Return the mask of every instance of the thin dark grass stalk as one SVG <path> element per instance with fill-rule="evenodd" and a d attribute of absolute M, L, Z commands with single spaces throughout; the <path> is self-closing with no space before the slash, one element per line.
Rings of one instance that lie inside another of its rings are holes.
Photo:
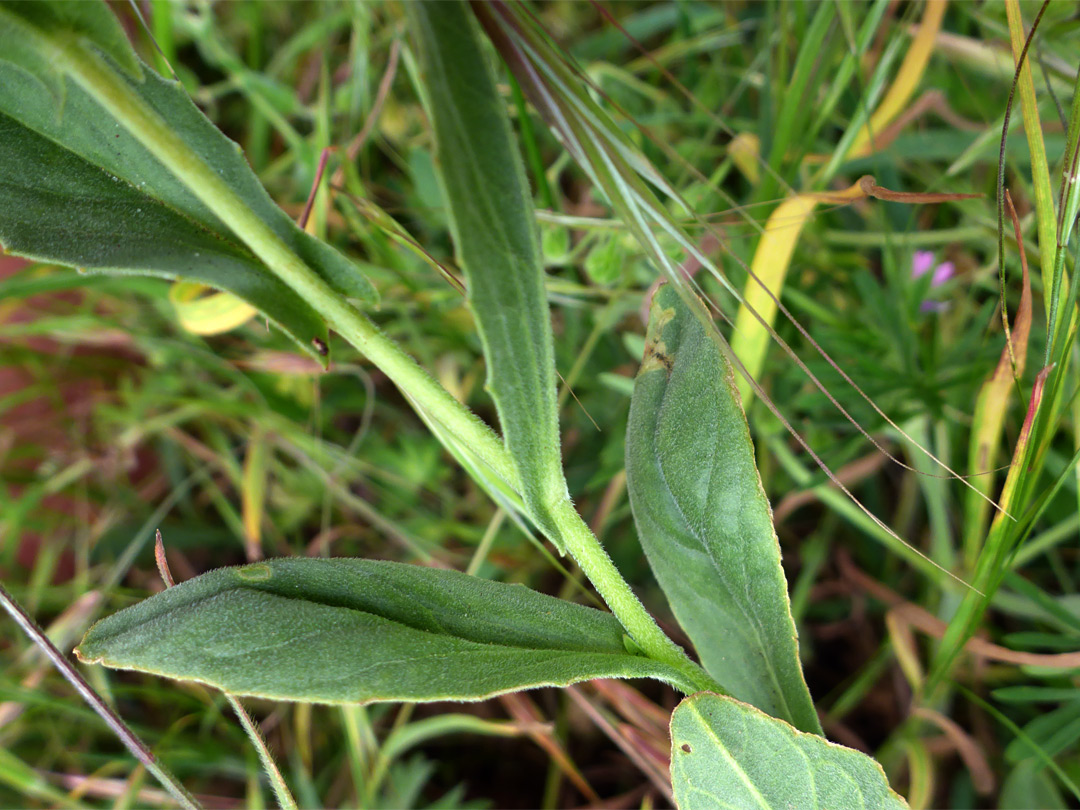
<path fill-rule="evenodd" d="M 135 0 L 127 0 L 136 18 L 143 29 L 160 58 L 171 74 L 173 80 L 179 82 L 180 80 L 168 57 L 158 42 L 151 28 L 147 23 L 142 11 Z"/>
<path fill-rule="evenodd" d="M 355 162 L 379 119 L 397 72 L 401 48 L 401 39 L 395 39 L 392 44 L 388 58 L 387 66 L 380 80 L 375 98 L 370 111 L 360 131 L 352 140 L 346 149 L 346 158 L 349 163 Z M 338 186 L 343 185 L 345 178 L 344 168 L 340 165 L 332 177 L 330 186 Z"/>
<path fill-rule="evenodd" d="M 331 146 L 322 150 L 320 156 L 317 167 L 315 176 L 307 199 L 301 214 L 297 221 L 300 228 L 306 228 L 326 167 L 329 156 L 332 152 L 336 151 L 336 147 Z"/>
<path fill-rule="evenodd" d="M 1014 227 L 1014 235 L 1017 242 L 1023 277 L 1030 279 L 1026 252 L 1024 248 L 1020 222 L 1007 189 L 1004 196 L 1007 208 Z M 1012 334 L 1006 333 L 1006 342 L 1015 385 L 1018 396 L 1022 399 L 1023 395 L 1020 378 L 1024 364 L 1018 365 L 1013 348 Z M 1031 319 L 1030 306 L 1030 300 L 1027 301 L 1027 318 Z M 1001 304 L 1003 311 L 1006 305 L 1004 298 L 1001 298 Z M 1020 313 L 1024 312 L 1023 302 L 1021 302 Z M 1018 315 L 1018 319 L 1022 316 Z"/>
<path fill-rule="evenodd" d="M 370 222 L 386 236 L 416 254 L 432 267 L 456 290 L 462 295 L 466 294 L 464 283 L 451 271 L 449 267 L 434 256 L 402 226 L 375 203 L 350 193 L 344 186 L 332 185 L 331 188 L 338 193 L 340 199 L 345 200 L 363 217 Z"/>
<path fill-rule="evenodd" d="M 101 718 L 109 728 L 136 759 L 140 763 L 150 771 L 182 807 L 197 810 L 201 807 L 195 797 L 159 762 L 152 752 L 109 705 L 91 687 L 74 666 L 52 642 L 0 583 L 0 603 L 27 637 L 41 650 L 59 672 L 75 689 L 83 699 Z"/>

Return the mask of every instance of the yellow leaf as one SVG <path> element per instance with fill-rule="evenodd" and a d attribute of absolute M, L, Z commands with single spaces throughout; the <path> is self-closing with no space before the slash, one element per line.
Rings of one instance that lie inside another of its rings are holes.
<path fill-rule="evenodd" d="M 756 379 L 759 375 L 770 338 L 770 329 L 776 318 L 777 303 L 795 247 L 804 226 L 819 202 L 825 200 L 839 202 L 865 197 L 865 189 L 857 183 L 844 191 L 825 194 L 801 194 L 783 201 L 770 215 L 754 255 L 735 324 L 735 329 L 730 345 L 748 373 Z M 744 408 L 750 399 L 751 385 L 739 374 L 737 383 Z"/>
<path fill-rule="evenodd" d="M 187 331 L 201 335 L 212 335 L 224 333 L 244 324 L 257 314 L 257 310 L 253 307 L 230 293 L 218 291 L 197 282 L 178 281 L 172 285 L 169 296 L 181 324 Z"/>
<path fill-rule="evenodd" d="M 742 132 L 734 137 L 728 146 L 728 154 L 735 166 L 751 184 L 757 184 L 760 174 L 759 164 L 760 140 L 756 133 L 748 132 Z"/>

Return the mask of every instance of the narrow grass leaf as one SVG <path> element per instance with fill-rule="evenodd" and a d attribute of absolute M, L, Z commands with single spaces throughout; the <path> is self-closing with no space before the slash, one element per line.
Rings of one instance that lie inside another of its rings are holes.
<path fill-rule="evenodd" d="M 811 141 L 805 138 L 809 118 L 815 107 L 806 103 L 806 99 L 816 97 L 819 84 L 825 71 L 818 68 L 825 60 L 827 36 L 832 29 L 837 10 L 832 3 L 821 3 L 817 7 L 811 22 L 801 39 L 791 78 L 784 92 L 783 101 L 777 115 L 768 158 L 768 165 L 771 170 L 765 177 L 763 183 L 755 189 L 755 198 L 759 200 L 771 199 L 776 195 L 782 164 L 791 159 L 793 150 L 799 156 Z"/>
<path fill-rule="evenodd" d="M 1006 7 L 1013 50 L 1019 65 L 1014 75 L 1014 87 L 1020 91 L 1025 130 L 1031 159 L 1033 185 L 1035 190 L 1035 213 L 1044 289 L 1050 291 L 1047 351 L 1048 361 L 1036 379 L 1028 409 L 1001 496 L 1002 506 L 1012 514 L 1023 514 L 1024 509 L 1034 509 L 1038 516 L 1048 503 L 1041 481 L 1049 447 L 1059 427 L 1065 399 L 1069 352 L 1076 336 L 1074 310 L 1077 293 L 1077 276 L 1068 283 L 1064 268 L 1065 244 L 1061 241 L 1050 191 L 1048 168 L 1031 74 L 1029 54 L 1031 41 L 1049 3 L 1043 3 L 1026 38 L 1018 4 L 1007 0 Z M 1018 545 L 1026 536 L 1025 525 L 1003 521 L 1000 513 L 993 521 L 977 563 L 975 587 L 979 593 L 968 594 L 953 617 L 935 657 L 927 689 L 936 688 L 943 682 L 966 641 L 974 634 L 996 589 L 1007 574 Z M 1003 230 L 1004 210 L 1004 148 L 998 171 L 998 224 Z M 999 233 L 999 255 L 1004 257 L 1004 232 Z M 1066 173 L 1071 159 L 1066 155 Z M 1074 135 L 1078 128 L 1069 125 Z"/>
<path fill-rule="evenodd" d="M 231 694 L 331 704 L 395 701 L 479 700 L 503 693 L 542 686 L 562 686 L 597 677 L 648 677 L 677 680 L 679 673 L 664 664 L 627 652 L 622 627 L 612 615 L 534 592 L 522 586 L 487 581 L 456 572 L 381 561 L 349 559 L 281 559 L 214 571 L 187 581 L 96 623 L 75 652 L 82 661 L 209 684 Z"/>
<path fill-rule="evenodd" d="M 926 0 L 924 13 L 917 32 L 892 84 L 865 127 L 860 130 L 848 154 L 849 158 L 861 157 L 872 152 L 874 138 L 881 135 L 888 125 L 902 110 L 919 84 L 933 49 L 947 6 L 947 0 Z"/>
<path fill-rule="evenodd" d="M 990 496 L 995 476 L 990 472 L 995 465 L 1010 393 L 1024 372 L 1032 318 L 1032 309 L 1030 275 L 1019 224 L 1010 200 L 1006 197 L 1013 220 L 1022 268 L 1022 291 L 1013 326 L 995 369 L 980 389 L 975 405 L 969 450 L 969 462 L 974 490 L 968 490 L 965 506 L 966 517 L 964 535 L 965 562 L 968 569 L 973 569 L 988 520 L 990 504 L 977 495 Z"/>
<path fill-rule="evenodd" d="M 467 277 L 467 298 L 476 319 L 488 367 L 488 386 L 497 407 L 505 441 L 519 472 L 525 504 L 557 545 L 561 543 L 546 514 L 553 504 L 568 497 L 562 471 L 556 400 L 553 344 L 537 230 L 522 159 L 513 141 L 508 116 L 482 48 L 476 25 L 465 4 L 418 1 L 408 6 L 420 45 L 437 145 L 437 163 L 457 252 Z"/>
<path fill-rule="evenodd" d="M 1078 74 L 1071 107 L 1066 140 L 1066 151 L 1062 161 L 1062 175 L 1060 183 L 1056 230 L 1057 242 L 1049 320 L 1054 343 L 1059 344 L 1067 341 L 1061 339 L 1065 330 L 1062 320 L 1066 311 L 1070 313 L 1070 322 L 1067 334 L 1071 336 L 1075 327 L 1075 292 L 1065 301 L 1063 291 L 1067 286 L 1072 292 L 1065 269 L 1066 250 L 1080 209 L 1080 183 L 1077 178 L 1080 171 L 1080 74 Z M 1054 344 L 1047 347 L 1047 358 L 1055 357 Z"/>
<path fill-rule="evenodd" d="M 929 693 L 943 680 L 969 638 L 974 634 L 994 592 L 1008 571 L 1007 560 L 1021 534 L 1015 520 L 1008 517 L 1007 512 L 1016 509 L 1021 502 L 1020 495 L 1029 475 L 1028 461 L 1034 426 L 1044 399 L 1044 385 L 1054 369 L 1045 367 L 1036 378 L 1023 425 L 1015 446 L 1011 463 L 999 501 L 1006 512 L 999 512 L 992 521 L 984 548 L 980 554 L 973 584 L 974 590 L 966 594 L 950 623 L 935 656 L 926 689 Z"/>
<path fill-rule="evenodd" d="M 1043 284 L 1044 289 L 1054 294 L 1053 279 L 1057 239 L 1057 226 L 1048 163 L 1031 69 L 1031 61 L 1029 57 L 1020 68 L 1017 87 L 1020 96 L 1025 135 L 1027 140 L 1031 159 L 1031 177 L 1034 190 L 1038 240 Z M 1017 0 L 1006 0 L 1005 6 L 1014 58 L 1018 60 L 1024 49 L 1025 35 L 1020 4 Z"/>
<path fill-rule="evenodd" d="M 733 695 L 808 732 L 820 733 L 820 726 L 801 671 L 797 644 L 771 511 L 757 472 L 749 430 L 738 400 L 732 371 L 712 336 L 688 309 L 675 289 L 665 284 L 654 296 L 643 364 L 636 379 L 629 420 L 626 457 L 628 488 L 638 532 L 652 567 L 680 623 L 691 638 L 707 671 Z"/>
<path fill-rule="evenodd" d="M 0 748 L 0 783 L 24 798 L 30 798 L 59 807 L 80 809 L 86 806 L 50 784 L 42 774 L 5 748 Z M 31 802 L 26 802 L 28 807 Z"/>
<path fill-rule="evenodd" d="M 862 808 L 866 810 L 902 810 L 908 804 L 890 788 L 880 765 L 868 756 L 803 732 L 733 699 L 702 692 L 682 701 L 673 713 L 671 723 L 671 775 L 676 802 L 680 810 L 712 810 L 716 808 L 753 808 L 760 810 L 775 808 Z"/>

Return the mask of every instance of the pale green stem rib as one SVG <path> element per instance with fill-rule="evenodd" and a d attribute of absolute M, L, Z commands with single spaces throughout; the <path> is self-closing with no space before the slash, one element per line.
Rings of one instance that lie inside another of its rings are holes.
<path fill-rule="evenodd" d="M 65 71 L 179 179 L 264 262 L 273 273 L 302 297 L 326 320 L 327 324 L 382 370 L 411 400 L 463 441 L 491 470 L 519 493 L 522 489 L 518 473 L 500 438 L 442 387 L 398 345 L 334 291 L 276 235 L 180 137 L 98 56 L 75 45 L 53 46 L 54 63 Z M 688 693 L 704 689 L 724 693 L 723 689 L 664 634 L 632 591 L 567 498 L 552 506 L 549 515 L 566 547 L 624 627 L 649 658 L 668 664 L 681 674 L 675 686 Z"/>

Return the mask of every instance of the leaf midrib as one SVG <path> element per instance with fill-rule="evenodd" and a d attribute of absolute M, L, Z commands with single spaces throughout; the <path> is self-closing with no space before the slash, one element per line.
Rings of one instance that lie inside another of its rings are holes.
<path fill-rule="evenodd" d="M 669 484 L 663 462 L 658 452 L 661 415 L 665 412 L 671 391 L 669 374 L 658 409 L 656 424 L 653 430 L 653 455 L 657 460 L 657 468 L 664 486 L 665 492 L 691 537 L 696 540 L 709 559 L 715 572 L 729 593 L 733 593 L 727 578 L 709 546 L 695 528 L 687 516 Z M 749 613 L 736 601 L 740 613 L 749 619 L 750 627 L 759 648 L 762 652 L 769 678 L 788 718 L 795 719 L 785 690 L 780 682 L 772 657 L 769 653 L 771 647 L 764 644 L 760 619 L 756 613 Z M 720 440 L 718 433 L 715 437 L 714 449 Z M 709 467 L 710 482 L 713 472 L 713 465 Z M 668 373 L 661 369 L 654 373 Z M 748 598 L 749 603 L 754 601 Z"/>
<path fill-rule="evenodd" d="M 346 605 L 325 602 L 299 596 L 292 596 L 274 591 L 242 586 L 233 586 L 176 606 L 143 620 L 137 625 L 119 632 L 112 638 L 129 633 L 154 621 L 168 616 L 175 610 L 190 609 L 211 601 L 225 594 L 236 592 L 249 593 L 255 592 L 294 602 L 345 610 L 368 616 L 421 633 L 437 637 L 443 637 L 470 644 L 491 648 L 535 652 L 541 651 L 561 653 L 600 655 L 622 658 L 656 662 L 644 656 L 637 656 L 623 650 L 575 649 L 550 646 L 528 646 L 507 642 L 485 642 L 447 632 L 435 631 L 428 628 L 416 626 L 406 621 L 392 618 L 373 612 Z"/>

